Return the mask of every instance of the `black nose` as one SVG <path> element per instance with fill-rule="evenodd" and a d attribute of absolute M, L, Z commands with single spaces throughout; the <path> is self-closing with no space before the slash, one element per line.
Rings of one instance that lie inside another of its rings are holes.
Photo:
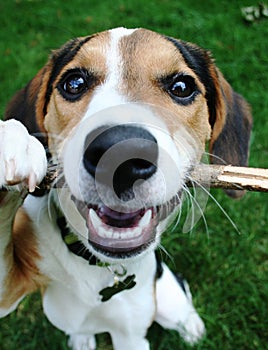
<path fill-rule="evenodd" d="M 158 149 L 157 142 L 153 135 L 144 128 L 137 126 L 123 124 L 115 126 L 99 128 L 90 133 L 87 137 L 85 143 L 83 162 L 86 169 L 91 175 L 99 181 L 108 184 L 112 183 L 115 192 L 119 198 L 126 197 L 133 198 L 133 185 L 138 180 L 147 180 L 156 172 L 157 168 Z M 101 159 L 109 150 L 104 162 L 99 163 Z"/>

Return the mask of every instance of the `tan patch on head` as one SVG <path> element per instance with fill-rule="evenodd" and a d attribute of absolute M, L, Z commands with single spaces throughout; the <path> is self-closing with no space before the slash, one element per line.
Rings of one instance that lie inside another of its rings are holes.
<path fill-rule="evenodd" d="M 122 64 L 118 68 L 122 69 L 118 74 L 121 78 L 116 89 L 131 102 L 137 102 L 152 105 L 159 108 L 158 114 L 163 119 L 173 136 L 182 125 L 193 133 L 195 138 L 203 145 L 210 136 L 210 130 L 207 102 L 205 96 L 205 88 L 192 69 L 188 66 L 180 52 L 167 40 L 159 34 L 144 29 L 140 29 L 119 39 L 118 53 Z M 82 119 L 98 86 L 106 81 L 108 70 L 107 61 L 110 44 L 110 32 L 104 32 L 95 36 L 83 45 L 72 60 L 63 68 L 55 80 L 44 124 L 49 136 L 49 146 L 52 153 L 58 152 L 61 145 L 71 131 Z M 75 68 L 84 68 L 98 78 L 94 85 L 78 101 L 70 102 L 63 98 L 56 87 L 64 73 Z M 186 106 L 175 103 L 168 94 L 164 91 L 159 82 L 161 78 L 176 73 L 191 75 L 195 80 L 200 93 L 191 104 Z M 43 78 L 44 85 L 47 81 L 46 73 Z"/>
<path fill-rule="evenodd" d="M 203 145 L 210 135 L 209 117 L 205 95 L 205 88 L 193 70 L 188 66 L 183 57 L 173 44 L 160 35 L 150 31 L 141 29 L 136 31 L 132 34 L 121 39 L 120 50 L 124 64 L 121 86 L 122 93 L 126 94 L 131 101 L 140 102 L 157 106 L 164 111 L 161 115 L 170 131 L 173 136 L 180 126 L 183 125 L 193 132 Z M 175 103 L 171 98 L 161 87 L 159 81 L 162 78 L 176 73 L 180 73 L 192 76 L 194 78 L 198 88 L 201 92 L 192 103 L 186 106 Z"/>
<path fill-rule="evenodd" d="M 23 210 L 24 209 L 19 209 L 15 219 L 12 240 L 7 248 L 5 255 L 7 270 L 7 276 L 3 283 L 2 299 L 0 302 L 0 308 L 4 308 L 8 309 L 22 297 L 27 294 L 48 283 L 48 278 L 41 274 L 37 266 L 37 262 L 41 258 L 38 252 L 38 245 L 29 218 Z"/>
<path fill-rule="evenodd" d="M 81 120 L 87 109 L 93 94 L 98 85 L 104 82 L 107 74 L 106 58 L 109 42 L 109 34 L 106 31 L 95 36 L 83 45 L 72 60 L 65 66 L 55 80 L 53 90 L 48 107 L 48 112 L 45 118 L 45 128 L 49 134 L 50 148 L 52 150 L 58 147 L 61 142 L 68 136 L 70 132 Z M 92 85 L 79 101 L 72 102 L 68 101 L 61 95 L 56 87 L 64 73 L 74 69 L 84 69 L 91 73 L 96 79 Z"/>

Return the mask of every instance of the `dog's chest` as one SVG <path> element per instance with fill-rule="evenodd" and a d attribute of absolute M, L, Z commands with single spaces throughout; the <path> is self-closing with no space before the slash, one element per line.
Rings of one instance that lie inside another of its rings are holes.
<path fill-rule="evenodd" d="M 124 266 L 125 271 L 122 270 L 122 266 L 112 266 L 113 270 L 117 269 L 123 276 L 119 277 L 106 267 L 91 266 L 82 258 L 76 256 L 69 252 L 61 254 L 61 260 L 56 261 L 55 254 L 50 261 L 46 259 L 41 262 L 40 267 L 47 272 L 52 280 L 45 290 L 43 297 L 43 308 L 46 315 L 50 321 L 58 328 L 70 334 L 78 332 L 91 333 L 110 332 L 118 321 L 120 324 L 124 319 L 128 322 L 129 315 L 133 315 L 133 310 L 140 308 L 142 303 L 145 311 L 149 318 L 155 313 L 154 292 L 155 260 L 154 254 L 148 254 L 141 265 L 136 263 L 129 266 Z"/>
<path fill-rule="evenodd" d="M 134 261 L 116 265 L 104 266 L 91 265 L 83 258 L 72 253 L 63 240 L 59 228 L 55 225 L 51 219 L 47 209 L 48 206 L 46 198 L 35 198 L 31 197 L 25 201 L 24 206 L 34 225 L 38 241 L 39 251 L 41 258 L 38 262 L 38 266 L 41 272 L 47 276 L 51 281 L 45 290 L 43 300 L 44 310 L 51 322 L 61 329 L 66 329 L 67 324 L 63 324 L 67 318 L 75 321 L 71 327 L 73 332 L 76 324 L 84 325 L 88 328 L 87 319 L 98 318 L 104 313 L 113 315 L 119 312 L 119 310 L 124 303 L 126 308 L 133 307 L 133 300 L 144 300 L 145 306 L 154 309 L 153 296 L 155 272 L 156 266 L 154 253 L 147 254 L 144 258 Z M 65 314 L 70 312 L 70 316 Z"/>

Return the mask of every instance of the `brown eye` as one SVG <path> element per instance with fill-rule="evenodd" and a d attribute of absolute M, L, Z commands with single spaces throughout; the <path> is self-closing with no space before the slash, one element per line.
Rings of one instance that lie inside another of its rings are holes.
<path fill-rule="evenodd" d="M 94 81 L 94 77 L 85 70 L 81 69 L 74 69 L 65 73 L 57 86 L 58 90 L 63 97 L 67 100 L 71 102 L 74 102 L 80 99 L 87 90 L 93 85 Z"/>
<path fill-rule="evenodd" d="M 195 82 L 195 79 L 191 76 L 183 74 L 176 74 L 167 77 L 163 79 L 163 84 L 164 88 L 168 93 L 171 97 L 173 99 L 178 103 L 185 105 L 189 104 L 193 101 L 195 97 L 199 92 Z"/>
<path fill-rule="evenodd" d="M 80 95 L 86 88 L 87 90 L 87 85 L 83 77 L 78 75 L 74 75 L 67 79 L 63 85 L 63 90 L 69 94 L 76 95 Z"/>
<path fill-rule="evenodd" d="M 181 98 L 185 98 L 191 96 L 194 91 L 193 86 L 192 84 L 184 80 L 178 80 L 180 81 L 176 81 L 171 87 L 170 90 L 171 94 L 177 97 Z"/>

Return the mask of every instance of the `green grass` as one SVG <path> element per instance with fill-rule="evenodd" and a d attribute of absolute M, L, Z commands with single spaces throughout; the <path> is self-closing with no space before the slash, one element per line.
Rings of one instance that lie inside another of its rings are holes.
<path fill-rule="evenodd" d="M 245 96 L 252 106 L 254 118 L 254 130 L 252 140 L 250 166 L 268 168 L 268 73 L 268 20 L 264 19 L 252 24 L 246 24 L 241 17 L 240 7 L 259 3 L 255 1 L 207 1 L 199 2 L 191 0 L 133 1 L 107 0 L 89 1 L 77 0 L 27 1 L 0 1 L 0 50 L 1 54 L 0 73 L 0 111 L 2 115 L 6 104 L 16 90 L 25 85 L 45 62 L 49 51 L 56 48 L 72 37 L 84 35 L 116 26 L 137 27 L 146 27 L 170 35 L 194 42 L 212 51 L 218 65 L 235 89 Z M 181 233 L 184 219 L 174 232 L 167 232 L 162 239 L 173 260 L 166 259 L 172 268 L 181 271 L 190 282 L 196 305 L 206 324 L 208 334 L 203 341 L 193 348 L 211 350 L 218 349 L 255 350 L 266 349 L 268 341 L 268 236 L 268 194 L 248 193 L 241 201 L 233 201 L 225 196 L 220 190 L 211 192 L 231 217 L 237 227 L 236 230 L 214 201 L 210 199 L 207 205 L 205 213 L 208 231 L 202 219 L 190 234 Z M 42 313 L 39 294 L 25 299 L 16 311 L 6 318 L 0 321 L 0 346 L 1 350 L 67 349 L 65 336 L 50 325 Z M 181 350 L 189 348 L 176 333 L 164 331 L 157 325 L 153 325 L 149 332 L 152 349 L 163 350 L 172 349 Z M 111 349 L 108 336 L 99 336 L 100 349 Z"/>

